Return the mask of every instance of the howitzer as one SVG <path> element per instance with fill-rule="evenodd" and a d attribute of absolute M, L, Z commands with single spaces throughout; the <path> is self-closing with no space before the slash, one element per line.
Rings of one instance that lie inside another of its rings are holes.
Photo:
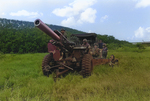
<path fill-rule="evenodd" d="M 81 47 L 83 46 L 77 47 L 75 44 L 75 43 L 68 41 L 66 37 L 60 32 L 56 30 L 54 31 L 51 29 L 39 19 L 37 19 L 36 21 L 35 19 L 34 25 L 51 37 L 53 38 L 53 42 L 52 40 L 50 44 L 50 49 L 54 52 L 51 52 L 47 55 L 44 58 L 42 62 L 42 69 L 43 73 L 45 76 L 49 76 L 50 74 L 54 74 L 53 76 L 55 81 L 55 78 L 62 76 L 67 73 L 72 72 L 76 72 L 80 74 L 84 77 L 90 76 L 93 69 L 93 66 L 103 64 L 108 64 L 113 67 L 114 64 L 118 64 L 118 60 L 115 59 L 114 56 L 109 59 L 95 58 L 93 59 L 91 52 L 89 47 Z"/>
<path fill-rule="evenodd" d="M 57 52 L 53 52 L 45 56 L 42 63 L 42 70 L 44 75 L 48 76 L 53 73 L 53 75 L 54 73 L 56 78 L 68 72 L 74 71 L 78 72 L 84 77 L 90 76 L 93 69 L 92 59 L 93 59 L 92 55 L 91 55 L 88 47 L 76 47 L 74 43 L 67 40 L 63 34 L 62 36 L 62 33 L 58 31 L 54 31 L 51 29 L 39 19 L 36 19 L 34 23 L 36 27 L 37 27 L 48 35 L 53 38 L 53 42 L 51 42 L 51 49 L 52 47 L 57 47 L 59 48 L 58 50 L 55 48 L 55 50 L 53 50 Z M 58 52 L 61 52 L 58 54 L 63 54 L 59 59 L 55 57 Z M 63 56 L 64 55 L 66 56 Z"/>

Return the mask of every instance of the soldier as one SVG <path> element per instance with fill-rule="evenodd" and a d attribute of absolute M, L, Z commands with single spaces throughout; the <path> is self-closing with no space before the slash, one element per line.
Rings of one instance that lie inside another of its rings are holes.
<path fill-rule="evenodd" d="M 100 47 L 98 47 L 100 50 L 100 58 L 102 58 L 102 56 L 103 44 L 102 40 L 99 40 L 98 46 Z"/>
<path fill-rule="evenodd" d="M 100 55 L 100 49 L 98 48 L 98 44 L 94 44 L 94 48 L 92 50 L 92 56 L 95 57 L 99 57 Z"/>
<path fill-rule="evenodd" d="M 67 36 L 65 30 L 66 29 L 61 29 L 61 33 L 67 38 Z"/>
<path fill-rule="evenodd" d="M 87 39 L 83 39 L 83 43 L 82 46 L 88 48 L 84 51 L 87 53 L 90 53 L 92 56 L 92 52 L 90 44 L 87 42 Z"/>
<path fill-rule="evenodd" d="M 83 44 L 82 45 L 83 47 L 87 47 L 90 48 L 90 46 L 88 42 L 87 43 L 87 39 L 83 39 Z"/>
<path fill-rule="evenodd" d="M 103 44 L 102 57 L 105 58 L 107 57 L 108 48 L 107 48 L 105 43 Z"/>
<path fill-rule="evenodd" d="M 110 58 L 111 62 L 110 60 L 109 66 L 113 66 L 112 67 L 115 65 L 118 65 L 118 60 L 117 58 L 116 60 L 114 55 L 111 55 Z"/>
<path fill-rule="evenodd" d="M 65 29 L 61 29 L 61 32 L 64 36 L 65 32 Z"/>

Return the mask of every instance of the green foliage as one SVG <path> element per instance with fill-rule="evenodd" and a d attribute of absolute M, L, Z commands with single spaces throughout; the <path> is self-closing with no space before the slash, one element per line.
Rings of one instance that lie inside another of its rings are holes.
<path fill-rule="evenodd" d="M 48 53 L 20 54 L 3 54 L 5 55 L 0 61 L 0 101 L 149 101 L 150 99 L 149 94 L 150 96 L 150 86 L 149 88 L 150 80 L 150 68 L 149 70 L 150 62 L 150 47 L 146 47 L 146 49 L 141 53 L 131 51 L 129 50 L 133 48 L 127 48 L 128 51 L 109 50 L 108 57 L 113 53 L 119 61 L 119 65 L 112 68 L 107 65 L 103 65 L 95 66 L 92 74 L 89 78 L 84 78 L 76 73 L 71 73 L 65 77 L 60 79 L 56 82 L 53 81 L 52 76 L 48 77 L 43 76 L 41 67 L 42 59 Z"/>
<path fill-rule="evenodd" d="M 79 38 L 75 36 L 72 36 L 68 39 L 71 41 L 75 42 L 77 46 L 78 45 L 80 44 L 80 42 Z"/>
<path fill-rule="evenodd" d="M 0 51 L 0 59 L 4 58 L 5 56 L 5 54 L 4 53 Z"/>
<path fill-rule="evenodd" d="M 122 52 L 120 51 L 124 52 L 122 51 L 131 52 L 136 52 L 140 53 L 145 51 L 146 47 L 145 47 L 141 44 L 138 44 L 134 45 L 131 46 L 129 45 L 130 46 L 127 45 L 117 48 L 118 49 L 116 50 Z M 147 46 L 147 48 L 148 48 L 148 47 Z"/>
<path fill-rule="evenodd" d="M 136 46 L 140 49 L 145 49 L 144 45 L 140 43 L 137 43 Z"/>
<path fill-rule="evenodd" d="M 19 54 L 26 53 L 35 53 L 39 52 L 39 53 L 43 52 L 47 52 L 47 44 L 48 42 L 51 38 L 43 32 L 39 30 L 40 29 L 34 27 L 34 23 L 33 22 L 21 21 L 16 20 L 2 19 L 0 18 L 0 51 L 4 53 L 11 53 L 9 52 L 16 53 L 21 53 Z M 69 38 L 71 34 L 83 33 L 83 32 L 73 29 L 65 27 L 54 25 L 47 25 L 53 30 L 59 30 L 59 31 L 63 28 L 65 29 L 67 33 L 67 37 Z"/>
<path fill-rule="evenodd" d="M 99 35 L 98 33 L 97 38 L 98 42 L 100 40 L 102 40 L 102 42 L 107 44 L 108 49 L 116 50 L 116 49 L 128 47 L 129 48 L 133 47 L 131 48 L 135 47 L 133 44 L 126 41 L 121 41 L 117 39 L 116 40 L 113 36 L 103 35 Z"/>
<path fill-rule="evenodd" d="M 3 28 L 5 29 L 1 30 L 0 35 L 0 51 L 2 51 L 4 53 L 11 53 L 9 52 L 18 53 L 28 53 L 43 52 L 47 52 L 47 43 L 51 38 L 46 35 L 46 34 L 39 30 L 40 29 L 35 28 L 29 29 L 31 28 L 21 29 L 18 30 L 16 29 Z"/>

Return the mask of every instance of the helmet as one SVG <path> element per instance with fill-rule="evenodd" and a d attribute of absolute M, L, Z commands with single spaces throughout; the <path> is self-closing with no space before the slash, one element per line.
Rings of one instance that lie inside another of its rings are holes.
<path fill-rule="evenodd" d="M 98 44 L 96 43 L 94 43 L 94 46 L 98 46 Z"/>
<path fill-rule="evenodd" d="M 83 42 L 87 42 L 87 39 L 83 39 Z"/>
<path fill-rule="evenodd" d="M 62 28 L 61 31 L 65 31 L 66 30 Z"/>
<path fill-rule="evenodd" d="M 106 43 L 103 43 L 103 46 L 106 46 Z"/>

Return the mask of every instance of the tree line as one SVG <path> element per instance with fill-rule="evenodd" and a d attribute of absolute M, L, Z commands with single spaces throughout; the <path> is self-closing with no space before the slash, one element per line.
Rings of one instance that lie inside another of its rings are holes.
<path fill-rule="evenodd" d="M 4 28 L 1 27 L 0 30 L 0 51 L 4 53 L 27 53 L 32 52 L 30 53 L 41 52 L 47 52 L 47 44 L 48 40 L 52 39 L 47 35 L 38 29 L 37 28 L 33 28 L 17 29 L 11 29 L 6 27 Z"/>
<path fill-rule="evenodd" d="M 130 43 L 127 41 L 123 40 L 119 40 L 115 38 L 116 37 L 109 35 L 111 36 L 107 35 L 102 35 L 98 34 L 97 37 L 98 40 L 102 40 L 104 44 L 105 43 L 106 43 L 108 48 L 111 49 L 117 49 L 121 47 L 136 47 L 131 43 Z"/>
<path fill-rule="evenodd" d="M 51 37 L 50 37 L 40 30 L 38 28 L 34 27 L 32 28 L 16 29 L 9 27 L 12 25 L 8 25 L 4 27 L 2 26 L 0 26 L 0 51 L 4 53 L 38 53 L 47 52 L 47 44 Z M 117 39 L 116 40 L 113 36 L 103 35 L 97 35 L 97 39 L 99 40 L 100 39 L 107 44 L 109 48 L 113 48 L 120 47 L 124 45 L 130 45 L 132 44 L 126 41 L 121 41 Z M 75 30 L 72 30 L 72 32 L 68 31 L 67 30 L 68 35 L 71 35 L 71 33 L 76 33 Z"/>

